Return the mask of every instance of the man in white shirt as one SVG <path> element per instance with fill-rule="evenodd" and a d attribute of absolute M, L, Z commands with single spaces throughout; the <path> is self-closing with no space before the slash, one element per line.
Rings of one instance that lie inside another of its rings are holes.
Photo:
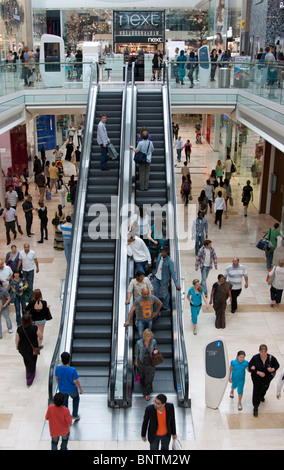
<path fill-rule="evenodd" d="M 144 241 L 140 237 L 134 236 L 130 234 L 130 236 L 128 239 L 127 252 L 128 256 L 133 257 L 135 264 L 135 270 L 140 271 L 146 274 L 151 266 L 151 256 L 149 251 Z"/>
<path fill-rule="evenodd" d="M 18 196 L 17 192 L 13 189 L 13 186 L 9 186 L 8 190 L 5 195 L 5 204 L 9 203 L 12 208 L 16 209 L 18 201 Z"/>
<path fill-rule="evenodd" d="M 180 163 L 181 159 L 181 154 L 183 146 L 183 141 L 181 140 L 181 136 L 179 136 L 175 143 L 175 145 L 174 145 L 177 151 L 177 159 Z"/>
<path fill-rule="evenodd" d="M 30 289 L 33 290 L 34 274 L 34 269 L 36 265 L 36 271 L 38 274 L 39 270 L 39 265 L 36 254 L 33 250 L 30 249 L 30 245 L 27 243 L 24 244 L 24 249 L 20 252 L 18 264 L 18 270 L 20 266 L 22 263 L 22 268 L 24 280 L 27 282 Z"/>
<path fill-rule="evenodd" d="M 100 166 L 102 171 L 103 170 L 107 170 L 106 163 L 108 144 L 110 143 L 110 139 L 108 137 L 107 131 L 105 123 L 106 123 L 107 118 L 106 114 L 101 114 L 100 117 L 100 121 L 97 127 L 97 142 L 101 149 Z"/>
<path fill-rule="evenodd" d="M 227 280 L 232 286 L 231 292 L 232 298 L 231 312 L 234 313 L 237 309 L 237 298 L 240 294 L 242 289 L 242 278 L 245 277 L 245 288 L 249 287 L 248 286 L 248 275 L 245 267 L 239 263 L 239 258 L 235 257 L 231 265 L 227 267 L 226 271 L 224 272 L 224 276 Z"/>
<path fill-rule="evenodd" d="M 218 265 L 217 256 L 215 250 L 212 246 L 212 241 L 207 239 L 203 242 L 203 247 L 200 248 L 196 257 L 195 266 L 196 272 L 200 266 L 202 279 L 201 284 L 204 290 L 205 296 L 207 296 L 207 283 L 206 281 L 210 271 L 214 265 L 216 270 Z"/>
<path fill-rule="evenodd" d="M 62 160 L 63 156 L 63 152 L 60 149 L 58 144 L 56 147 L 56 148 L 53 153 L 55 156 L 55 164 L 56 162 L 57 161 Z"/>
<path fill-rule="evenodd" d="M 2 285 L 6 290 L 9 283 L 9 281 L 13 274 L 13 272 L 11 268 L 2 261 L 4 260 L 0 260 L 0 281 L 2 281 Z"/>
<path fill-rule="evenodd" d="M 14 239 L 16 239 L 17 235 L 16 229 L 17 217 L 17 213 L 15 209 L 11 207 L 9 202 L 7 202 L 4 210 L 2 213 L 2 218 L 3 216 L 5 222 L 6 232 L 7 245 L 9 245 L 11 241 L 10 234 L 10 230 L 14 235 Z"/>
<path fill-rule="evenodd" d="M 222 192 L 220 191 L 218 191 L 218 196 L 215 200 L 214 204 L 215 222 L 213 222 L 217 225 L 218 220 L 219 222 L 219 229 L 221 229 L 222 223 L 222 217 L 223 211 L 226 211 L 226 206 L 224 197 L 222 196 Z"/>

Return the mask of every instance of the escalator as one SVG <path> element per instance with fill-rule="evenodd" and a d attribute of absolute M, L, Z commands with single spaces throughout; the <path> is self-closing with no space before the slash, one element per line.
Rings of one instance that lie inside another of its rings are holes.
<path fill-rule="evenodd" d="M 113 312 L 114 284 L 116 241 L 112 236 L 116 229 L 116 218 L 113 214 L 116 209 L 116 205 L 111 203 L 111 198 L 117 196 L 118 192 L 119 170 L 119 159 L 107 162 L 108 171 L 100 171 L 100 149 L 96 141 L 97 127 L 101 113 L 105 113 L 107 117 L 106 125 L 109 137 L 116 149 L 120 148 L 122 103 L 122 92 L 99 91 L 97 99 L 90 157 L 86 202 L 81 249 L 78 280 L 77 297 L 75 308 L 72 351 L 72 366 L 76 368 L 80 377 L 80 381 L 85 393 L 106 393 L 108 386 L 111 351 Z M 99 208 L 98 204 L 102 204 L 107 210 L 107 214 L 103 216 L 97 212 Z M 104 237 L 95 239 L 97 232 Z M 99 223 L 95 220 L 98 215 L 100 218 Z"/>
<path fill-rule="evenodd" d="M 161 88 L 157 91 L 137 91 L 136 120 L 136 132 L 138 134 L 143 126 L 146 126 L 151 137 L 154 147 L 150 169 L 149 188 L 147 191 L 140 191 L 137 183 L 139 178 L 138 168 L 136 168 L 136 176 L 135 203 L 137 207 L 141 207 L 146 204 L 152 205 L 159 204 L 162 208 L 168 201 L 166 164 L 165 153 L 165 141 L 163 111 L 163 98 Z M 153 325 L 152 329 L 158 344 L 158 346 L 163 355 L 164 359 L 163 363 L 157 366 L 154 379 L 153 386 L 153 391 L 163 391 L 163 393 L 170 393 L 175 392 L 175 386 L 173 362 L 173 344 L 172 313 L 171 302 L 168 310 L 161 310 L 161 315 L 158 319 L 153 321 Z M 134 392 L 141 393 L 140 385 L 135 383 Z M 162 213 L 166 226 L 167 222 L 167 212 Z M 134 332 L 134 345 L 138 338 L 136 329 Z M 151 225 L 154 224 L 154 214 L 152 211 L 151 216 Z"/>

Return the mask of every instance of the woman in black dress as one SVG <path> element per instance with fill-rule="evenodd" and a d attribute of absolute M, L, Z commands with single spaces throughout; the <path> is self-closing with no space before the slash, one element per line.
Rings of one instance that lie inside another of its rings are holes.
<path fill-rule="evenodd" d="M 244 216 L 247 217 L 247 212 L 248 206 L 250 201 L 253 201 L 253 189 L 250 184 L 250 180 L 248 180 L 246 184 L 247 185 L 243 187 L 242 197 L 242 201 L 244 209 Z"/>
<path fill-rule="evenodd" d="M 36 365 L 38 356 L 34 354 L 33 347 L 38 349 L 38 343 L 42 336 L 37 326 L 33 324 L 31 316 L 27 312 L 22 316 L 21 325 L 17 329 L 15 340 L 17 350 L 22 355 L 26 370 L 26 381 L 28 386 L 32 385 L 34 379 L 36 374 Z"/>
<path fill-rule="evenodd" d="M 40 289 L 35 289 L 33 293 L 32 299 L 26 307 L 26 311 L 30 314 L 33 322 L 39 329 L 41 333 L 41 338 L 39 342 L 39 347 L 42 348 L 42 344 L 44 328 L 47 320 L 51 319 L 50 311 L 46 301 L 42 299 L 42 294 Z"/>
<path fill-rule="evenodd" d="M 69 140 L 66 145 L 66 151 L 65 160 L 70 161 L 71 161 L 72 157 L 72 154 L 74 150 L 74 145 L 72 139 L 73 138 L 69 138 Z"/>

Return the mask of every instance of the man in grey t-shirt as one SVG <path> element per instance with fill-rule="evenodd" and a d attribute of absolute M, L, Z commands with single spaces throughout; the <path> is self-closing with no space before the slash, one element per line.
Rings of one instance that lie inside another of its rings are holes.
<path fill-rule="evenodd" d="M 150 294 L 148 288 L 143 288 L 141 296 L 137 298 L 134 302 L 132 307 L 129 313 L 128 318 L 124 325 L 125 327 L 130 325 L 130 320 L 135 310 L 136 314 L 137 324 L 139 338 L 142 338 L 144 329 L 148 328 L 151 329 L 153 320 L 158 314 L 162 306 L 162 302 L 155 296 Z"/>

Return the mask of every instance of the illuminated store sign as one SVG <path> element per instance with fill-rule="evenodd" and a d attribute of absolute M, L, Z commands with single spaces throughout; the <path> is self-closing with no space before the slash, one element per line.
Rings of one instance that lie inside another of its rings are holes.
<path fill-rule="evenodd" d="M 164 42 L 165 26 L 165 12 L 161 10 L 162 11 L 113 11 L 113 27 L 114 43 L 159 43 Z"/>

